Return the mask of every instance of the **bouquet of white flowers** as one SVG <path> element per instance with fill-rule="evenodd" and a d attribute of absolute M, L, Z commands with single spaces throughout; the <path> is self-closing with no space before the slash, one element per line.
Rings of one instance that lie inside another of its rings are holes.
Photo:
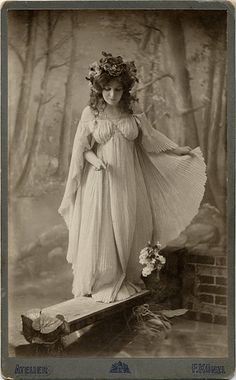
<path fill-rule="evenodd" d="M 139 260 L 140 264 L 145 265 L 143 269 L 142 270 L 142 274 L 145 278 L 146 277 L 151 274 L 154 270 L 160 271 L 164 265 L 166 261 L 165 257 L 159 254 L 159 253 L 161 249 L 161 245 L 158 241 L 154 246 L 153 244 L 152 246 L 150 242 L 148 242 L 147 246 L 141 250 L 139 257 Z"/>

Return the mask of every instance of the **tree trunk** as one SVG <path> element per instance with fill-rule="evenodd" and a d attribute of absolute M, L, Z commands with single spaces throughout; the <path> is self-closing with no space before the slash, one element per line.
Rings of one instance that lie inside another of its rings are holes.
<path fill-rule="evenodd" d="M 225 71 L 226 65 L 224 57 L 222 53 L 224 49 L 219 48 L 217 53 L 218 57 L 214 78 L 214 87 L 211 101 L 212 103 L 210 117 L 208 144 L 208 176 L 209 184 L 216 206 L 224 215 L 225 211 L 226 179 L 225 174 L 225 139 L 223 129 L 225 129 L 226 106 L 225 101 Z M 223 136 L 223 146 L 221 140 Z M 219 172 L 222 172 L 219 177 Z"/>
<path fill-rule="evenodd" d="M 202 144 L 204 157 L 207 164 L 208 154 L 208 137 L 210 125 L 211 107 L 211 103 L 213 95 L 214 82 L 214 78 L 215 74 L 216 64 L 215 59 L 216 61 L 217 42 L 217 38 L 213 38 L 212 40 L 211 47 L 211 55 L 209 61 L 208 83 L 207 84 L 206 97 L 209 101 L 208 106 L 207 104 L 203 112 L 203 125 Z"/>
<path fill-rule="evenodd" d="M 22 189 L 28 183 L 33 187 L 34 183 L 35 171 L 35 165 L 38 161 L 39 150 L 41 145 L 41 141 L 43 136 L 43 131 L 45 119 L 45 111 L 47 99 L 47 88 L 50 72 L 50 68 L 52 60 L 52 53 L 50 53 L 52 49 L 53 43 L 53 35 L 51 31 L 52 21 L 51 19 L 52 15 L 50 11 L 47 11 L 46 18 L 47 16 L 47 28 L 48 32 L 46 42 L 46 51 L 47 51 L 43 77 L 41 80 L 41 85 L 38 105 L 35 123 L 33 129 L 33 137 L 31 142 L 31 146 L 27 150 L 27 156 L 24 161 L 25 163 L 22 173 L 17 184 L 17 188 Z"/>
<path fill-rule="evenodd" d="M 160 32 L 154 30 L 152 38 L 153 45 L 150 50 L 150 52 L 153 58 L 155 55 L 155 61 L 153 60 L 151 64 L 150 70 L 151 74 L 151 80 L 154 80 L 155 76 L 160 76 L 161 73 L 160 68 L 160 47 L 161 39 Z M 150 89 L 149 100 L 150 106 L 149 104 L 150 110 L 148 115 L 153 124 L 153 126 L 155 126 L 155 122 L 157 118 L 158 112 L 158 111 L 155 106 L 155 102 L 153 99 L 154 96 L 157 95 L 157 85 L 156 83 L 152 85 Z"/>
<path fill-rule="evenodd" d="M 71 148 L 70 140 L 71 140 L 72 119 L 73 91 L 74 76 L 76 69 L 76 55 L 78 50 L 78 43 L 79 39 L 77 35 L 79 31 L 78 15 L 74 12 L 71 12 L 72 43 L 68 75 L 65 92 L 65 97 L 64 110 L 62 122 L 60 140 L 59 163 L 57 174 L 64 178 L 68 171 L 69 165 L 69 156 Z"/>
<path fill-rule="evenodd" d="M 184 111 L 193 109 L 193 105 L 190 85 L 189 80 L 189 74 L 187 68 L 185 42 L 183 30 L 180 18 L 177 14 L 176 16 L 171 18 L 172 19 L 168 22 L 167 33 L 167 41 L 169 49 L 168 54 L 169 63 L 172 68 L 172 73 L 175 79 L 175 85 L 177 96 L 176 101 L 177 101 L 179 110 L 183 113 L 182 118 L 184 129 L 185 143 L 193 148 L 197 146 L 199 142 L 196 123 L 194 113 L 189 113 L 185 114 Z"/>
<path fill-rule="evenodd" d="M 219 152 L 217 159 L 217 168 L 218 166 L 217 178 L 221 188 L 225 189 L 226 192 L 226 164 L 227 138 L 226 140 L 227 132 L 227 127 L 226 123 L 227 117 L 226 94 L 226 83 L 225 83 L 224 84 L 224 89 L 222 97 L 222 106 L 221 119 L 219 129 L 218 150 L 218 154 Z M 226 73 L 224 76 L 225 81 L 226 82 Z"/>
<path fill-rule="evenodd" d="M 14 133 L 11 146 L 9 158 L 10 178 L 10 190 L 14 189 L 18 180 L 22 173 L 25 163 L 25 159 L 28 147 L 27 142 L 32 136 L 32 131 L 29 122 L 30 102 L 32 81 L 35 59 L 36 42 L 37 20 L 37 14 L 33 11 L 28 11 L 27 33 L 26 50 L 24 70 L 22 76 L 21 87 L 17 112 Z"/>

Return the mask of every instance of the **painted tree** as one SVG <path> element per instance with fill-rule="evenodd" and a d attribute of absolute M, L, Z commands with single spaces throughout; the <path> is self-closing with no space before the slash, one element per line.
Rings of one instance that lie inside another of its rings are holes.
<path fill-rule="evenodd" d="M 76 70 L 78 57 L 79 45 L 78 46 L 79 37 L 78 39 L 79 27 L 78 14 L 72 11 L 70 12 L 71 26 L 71 49 L 70 58 L 68 63 L 69 67 L 65 90 L 65 94 L 64 109 L 62 121 L 60 137 L 59 144 L 59 162 L 57 174 L 63 178 L 68 173 L 69 161 L 69 157 L 71 148 L 70 145 L 72 124 L 73 106 L 72 108 L 73 95 L 73 91 L 74 75 Z"/>
<path fill-rule="evenodd" d="M 154 126 L 158 124 L 158 120 L 160 116 L 160 107 L 157 106 L 157 100 L 160 95 L 160 88 L 161 90 L 160 82 L 166 78 L 173 79 L 168 70 L 162 65 L 161 58 L 161 46 L 163 42 L 164 33 L 158 22 L 159 16 L 150 12 L 144 12 L 142 16 L 133 14 L 133 20 L 130 20 L 130 16 L 126 17 L 122 26 L 122 33 L 118 35 L 124 39 L 134 40 L 136 47 L 136 63 L 138 67 L 139 85 L 136 89 L 136 94 L 139 99 L 142 110 L 148 115 Z M 120 25 L 118 29 L 120 30 Z"/>
<path fill-rule="evenodd" d="M 183 133 L 182 129 L 178 127 L 181 123 L 182 113 L 176 106 L 175 72 L 169 62 L 169 52 L 166 52 L 167 38 L 167 22 L 171 16 L 164 13 L 153 14 L 152 12 L 146 12 L 140 17 L 134 14 L 132 20 L 128 16 L 124 21 L 120 38 L 132 40 L 136 43 L 136 62 L 138 66 L 138 70 L 140 82 L 136 90 L 136 94 L 140 101 L 141 108 L 145 112 L 155 128 L 159 129 L 172 139 L 179 143 L 184 142 L 184 137 L 179 133 Z"/>
<path fill-rule="evenodd" d="M 148 63 L 146 70 L 150 76 L 144 80 L 143 80 L 137 90 L 138 95 L 141 94 L 141 98 L 144 98 L 145 105 L 143 108 L 154 127 L 162 131 L 170 137 L 175 139 L 175 133 L 172 132 L 176 129 L 176 121 L 173 126 L 173 117 L 175 110 L 170 100 L 172 94 L 171 87 L 174 81 L 174 77 L 169 66 L 166 64 L 165 53 L 166 29 L 162 19 L 166 18 L 161 14 L 157 14 L 153 16 L 149 16 L 143 26 L 150 32 L 148 44 L 147 44 L 144 52 L 140 52 L 140 57 L 144 56 Z"/>
<path fill-rule="evenodd" d="M 199 141 L 196 122 L 194 114 L 194 109 L 189 79 L 189 73 L 187 65 L 186 51 L 186 47 L 181 16 L 178 12 L 168 19 L 166 31 L 167 31 L 167 36 L 166 40 L 167 44 L 167 58 L 168 62 L 171 67 L 171 72 L 174 78 L 174 83 L 176 94 L 177 94 L 176 99 L 177 107 L 182 120 L 184 132 L 184 139 L 183 143 L 192 147 L 196 147 L 199 143 Z"/>
<path fill-rule="evenodd" d="M 216 16 L 211 28 L 207 27 L 206 30 L 210 38 L 210 56 L 208 66 L 208 81 L 206 95 L 210 100 L 209 105 L 204 109 L 203 119 L 204 137 L 203 141 L 204 147 L 204 153 L 207 164 L 208 183 L 207 186 L 207 197 L 212 198 L 215 205 L 224 215 L 226 211 L 226 175 L 227 171 L 226 160 L 226 132 L 227 128 L 226 123 L 226 73 L 227 69 L 226 64 L 226 25 L 225 18 L 221 16 Z"/>
<path fill-rule="evenodd" d="M 15 126 L 9 151 L 9 157 L 10 179 L 9 184 L 11 189 L 15 188 L 26 162 L 28 150 L 33 136 L 33 132 L 29 123 L 30 102 L 31 98 L 32 84 L 33 73 L 35 64 L 37 29 L 37 13 L 33 11 L 27 11 L 26 30 L 26 40 L 25 57 L 18 51 L 16 46 L 10 41 L 10 46 L 16 53 L 22 66 L 23 70 L 21 81 L 19 100 L 17 108 Z"/>
<path fill-rule="evenodd" d="M 70 35 L 66 34 L 56 42 L 55 37 L 55 30 L 61 17 L 62 13 L 54 13 L 50 11 L 42 12 L 38 25 L 41 29 L 45 27 L 43 30 L 45 41 L 44 48 L 44 52 L 37 57 L 34 61 L 33 69 L 35 69 L 40 62 L 43 63 L 43 67 L 40 82 L 40 87 L 37 98 L 37 109 L 34 124 L 31 124 L 29 128 L 25 133 L 26 143 L 24 152 L 21 152 L 22 164 L 15 183 L 15 189 L 20 192 L 24 191 L 26 186 L 33 189 L 36 181 L 37 183 L 38 165 L 40 160 L 39 157 L 40 150 L 42 143 L 45 130 L 45 113 L 47 105 L 55 96 L 55 94 L 51 95 L 49 92 L 48 86 L 50 75 L 52 71 L 68 64 L 68 60 L 55 63 L 54 54 L 70 39 Z M 28 84 L 32 85 L 32 77 Z M 13 156 L 16 156 L 13 151 Z"/>
<path fill-rule="evenodd" d="M 47 104 L 52 100 L 55 95 L 49 95 L 48 84 L 50 76 L 52 70 L 58 67 L 58 65 L 54 65 L 54 61 L 53 57 L 54 53 L 61 45 L 62 41 L 61 40 L 59 44 L 54 42 L 54 32 L 59 19 L 60 15 L 54 15 L 52 12 L 48 11 L 42 16 L 45 16 L 46 32 L 45 50 L 44 54 L 39 57 L 38 61 L 44 59 L 44 67 L 43 71 L 38 99 L 37 111 L 35 121 L 33 128 L 34 132 L 31 146 L 28 153 L 26 164 L 23 171 L 22 170 L 20 181 L 19 179 L 18 186 L 21 188 L 27 185 L 34 187 L 34 183 L 37 175 L 37 166 L 39 157 L 39 153 L 42 141 L 44 135 L 45 121 L 45 115 Z"/>
<path fill-rule="evenodd" d="M 147 115 L 153 123 L 155 125 L 157 118 L 157 111 L 154 99 L 158 95 L 160 86 L 159 87 L 159 82 L 168 74 L 162 72 L 161 67 L 160 48 L 161 42 L 162 44 L 163 33 L 161 29 L 157 27 L 157 19 L 158 19 L 156 15 L 147 16 L 143 25 L 145 31 L 144 37 L 140 42 L 138 49 L 139 59 L 142 63 L 142 83 L 139 87 L 137 91 L 141 96 L 143 100 L 143 108 Z M 144 59 L 140 58 L 143 57 Z"/>

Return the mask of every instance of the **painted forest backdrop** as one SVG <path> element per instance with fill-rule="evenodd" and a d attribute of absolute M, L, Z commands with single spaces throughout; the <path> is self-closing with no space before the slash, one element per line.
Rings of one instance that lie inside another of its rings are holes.
<path fill-rule="evenodd" d="M 99 59 L 103 50 L 136 62 L 140 80 L 135 90 L 141 106 L 155 127 L 181 145 L 201 146 L 207 165 L 208 179 L 204 202 L 212 206 L 203 209 L 203 219 L 208 217 L 208 231 L 205 223 L 197 233 L 200 240 L 204 237 L 215 239 L 215 227 L 212 222 L 221 226 L 221 236 L 225 228 L 226 182 L 226 13 L 221 11 L 96 11 L 92 10 L 74 11 L 31 11 L 8 11 L 8 31 L 9 47 L 8 51 L 9 79 L 8 95 L 9 177 L 9 267 L 12 292 L 17 295 L 14 308 L 21 307 L 26 300 L 34 307 L 35 298 L 29 302 L 29 294 L 33 297 L 41 296 L 41 305 L 48 304 L 53 300 L 70 297 L 71 287 L 71 272 L 65 261 L 67 234 L 61 218 L 57 214 L 67 176 L 73 140 L 81 112 L 88 102 L 89 88 L 85 78 L 90 63 Z M 54 291 L 49 301 L 49 289 Z"/>
<path fill-rule="evenodd" d="M 41 11 L 9 12 L 9 137 L 10 187 L 19 194 L 32 195 L 44 190 L 53 183 L 65 180 L 68 170 L 72 143 L 76 128 L 82 109 L 87 104 L 89 91 L 85 78 L 89 64 L 100 57 L 101 49 L 134 60 L 138 67 L 140 81 L 136 91 L 142 107 L 155 126 L 181 145 L 201 146 L 208 168 L 208 187 L 207 198 L 223 212 L 225 202 L 226 106 L 225 80 L 226 64 L 226 21 L 224 12 L 208 11 L 183 12 L 117 11 Z"/>

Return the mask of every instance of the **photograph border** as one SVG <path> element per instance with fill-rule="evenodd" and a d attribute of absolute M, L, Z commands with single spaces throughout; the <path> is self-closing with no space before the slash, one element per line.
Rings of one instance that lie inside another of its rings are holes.
<path fill-rule="evenodd" d="M 2 333 L 1 337 L 2 365 L 2 377 L 7 378 L 37 378 L 36 375 L 21 375 L 16 372 L 16 366 L 41 366 L 47 368 L 47 372 L 43 375 L 38 376 L 53 379 L 108 379 L 112 378 L 147 379 L 155 379 L 232 378 L 235 370 L 235 288 L 234 272 L 235 264 L 235 130 L 235 9 L 232 3 L 225 1 L 181 1 L 155 0 L 137 1 L 133 0 L 79 1 L 10 1 L 2 4 L 1 15 L 1 120 L 2 127 L 1 132 L 1 161 L 2 167 L 1 182 L 2 200 L 1 215 L 2 281 L 2 306 L 1 321 Z M 228 249 L 228 349 L 229 353 L 227 358 L 146 358 L 121 358 L 129 367 L 130 373 L 119 374 L 110 372 L 111 366 L 120 358 L 75 357 L 41 357 L 35 358 L 9 357 L 8 352 L 8 157 L 8 48 L 7 43 L 8 39 L 7 14 L 9 10 L 85 10 L 89 9 L 98 10 L 131 10 L 222 10 L 227 11 L 227 39 L 228 43 L 227 54 L 228 69 L 227 74 L 227 167 L 228 171 L 227 196 L 227 227 Z M 193 364 L 208 364 L 214 366 L 223 366 L 225 373 L 221 374 L 214 373 L 194 374 L 192 368 Z"/>

